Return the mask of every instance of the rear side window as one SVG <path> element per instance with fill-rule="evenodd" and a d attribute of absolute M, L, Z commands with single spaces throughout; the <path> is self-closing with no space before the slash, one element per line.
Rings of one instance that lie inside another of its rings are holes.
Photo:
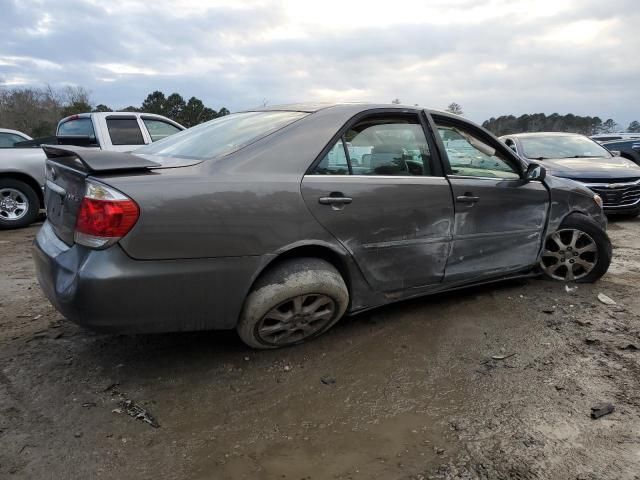
<path fill-rule="evenodd" d="M 64 136 L 87 136 L 91 138 L 95 138 L 95 132 L 91 118 L 86 117 L 84 118 L 79 118 L 67 121 L 59 125 L 57 135 Z"/>
<path fill-rule="evenodd" d="M 107 118 L 106 122 L 110 137 L 113 145 L 144 145 L 144 140 L 137 119 L 135 118 Z"/>
<path fill-rule="evenodd" d="M 401 176 L 432 176 L 430 149 L 421 124 L 416 115 L 385 115 L 365 118 L 348 129 L 343 136 L 332 148 L 311 173 L 318 175 L 332 175 Z"/>
<path fill-rule="evenodd" d="M 344 146 L 343 141 L 339 140 L 331 149 L 317 166 L 313 174 L 328 175 L 349 175 L 349 171 L 348 162 Z"/>
<path fill-rule="evenodd" d="M 167 122 L 160 120 L 155 119 L 143 118 L 143 121 L 148 131 L 153 142 L 157 141 L 172 135 L 181 131 L 180 129 L 173 125 Z"/>
<path fill-rule="evenodd" d="M 13 147 L 16 143 L 28 140 L 16 134 L 8 133 L 0 133 L 0 148 L 9 148 Z"/>
<path fill-rule="evenodd" d="M 228 115 L 207 122 L 180 132 L 167 138 L 161 142 L 151 144 L 136 150 L 137 154 L 155 155 L 169 157 L 203 160 L 230 154 L 251 143 L 302 118 L 308 114 L 303 112 L 285 111 L 262 111 L 260 112 L 246 112 Z"/>

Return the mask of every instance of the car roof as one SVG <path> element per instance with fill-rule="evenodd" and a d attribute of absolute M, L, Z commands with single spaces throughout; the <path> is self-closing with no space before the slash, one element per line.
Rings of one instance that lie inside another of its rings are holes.
<path fill-rule="evenodd" d="M 265 111 L 297 111 L 301 112 L 312 113 L 328 109 L 345 109 L 363 111 L 375 109 L 396 109 L 400 111 L 418 111 L 425 110 L 430 113 L 446 116 L 463 118 L 450 113 L 438 110 L 425 108 L 418 105 L 410 105 L 386 103 L 360 102 L 303 102 L 301 103 L 296 103 L 276 105 L 270 105 L 262 107 L 244 109 L 242 112 Z"/>
<path fill-rule="evenodd" d="M 152 113 L 140 112 L 115 111 L 113 112 L 88 112 L 71 115 L 59 120 L 58 125 L 62 124 L 73 119 L 97 117 L 101 118 L 122 116 L 123 117 L 127 116 L 129 117 L 134 116 L 138 117 L 155 118 L 160 119 L 164 121 L 168 121 L 181 129 L 185 129 L 186 127 L 171 119 L 164 116 Z"/>

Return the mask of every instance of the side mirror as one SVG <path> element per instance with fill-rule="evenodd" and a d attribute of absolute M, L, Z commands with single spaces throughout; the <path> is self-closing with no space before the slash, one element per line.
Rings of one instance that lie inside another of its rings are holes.
<path fill-rule="evenodd" d="M 615 157 L 619 157 L 621 156 L 621 152 L 617 150 L 613 150 L 609 152 Z"/>
<path fill-rule="evenodd" d="M 546 176 L 546 169 L 542 166 L 536 163 L 530 163 L 527 168 L 525 172 L 525 179 L 528 181 L 542 181 Z"/>

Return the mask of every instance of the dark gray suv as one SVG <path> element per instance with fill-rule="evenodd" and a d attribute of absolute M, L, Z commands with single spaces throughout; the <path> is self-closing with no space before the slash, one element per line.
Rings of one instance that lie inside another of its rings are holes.
<path fill-rule="evenodd" d="M 600 197 L 572 180 L 546 177 L 542 166 L 525 163 L 486 130 L 457 116 L 413 107 L 363 104 L 315 105 L 306 104 L 243 112 L 213 120 L 128 154 L 61 147 L 44 147 L 48 156 L 46 189 L 47 221 L 36 237 L 34 252 L 39 281 L 50 301 L 69 319 L 92 328 L 124 332 L 148 332 L 235 328 L 247 344 L 258 349 L 290 345 L 322 334 L 343 316 L 403 299 L 509 278 L 543 274 L 560 281 L 594 281 L 605 273 L 612 257 Z"/>

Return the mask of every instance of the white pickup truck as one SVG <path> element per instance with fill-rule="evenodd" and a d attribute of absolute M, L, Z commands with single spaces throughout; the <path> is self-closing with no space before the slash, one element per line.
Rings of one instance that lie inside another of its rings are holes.
<path fill-rule="evenodd" d="M 178 132 L 186 128 L 181 125 L 161 115 L 132 112 L 101 112 L 79 114 L 64 118 L 58 123 L 56 137 L 34 140 L 18 143 L 16 148 L 0 148 L 0 229 L 9 229 L 27 226 L 36 220 L 40 209 L 44 207 L 43 190 L 45 179 L 45 166 L 46 156 L 40 147 L 42 143 L 72 145 L 115 151 L 130 151 Z"/>

